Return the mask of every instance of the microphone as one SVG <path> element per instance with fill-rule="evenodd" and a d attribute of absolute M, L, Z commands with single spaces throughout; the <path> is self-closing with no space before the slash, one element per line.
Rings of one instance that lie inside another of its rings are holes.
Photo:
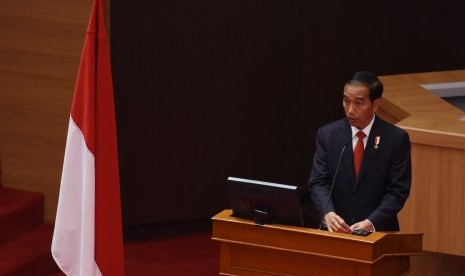
<path fill-rule="evenodd" d="M 333 180 L 331 184 L 329 193 L 325 208 L 323 212 L 322 217 L 319 228 L 317 229 L 321 230 L 326 212 L 329 205 L 330 200 L 333 188 L 337 175 L 340 163 L 344 152 L 346 147 L 346 144 L 345 144 L 342 149 L 339 157 L 335 172 Z"/>

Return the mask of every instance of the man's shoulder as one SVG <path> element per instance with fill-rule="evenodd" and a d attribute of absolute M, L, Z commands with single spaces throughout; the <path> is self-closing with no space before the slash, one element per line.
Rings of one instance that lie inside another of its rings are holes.
<path fill-rule="evenodd" d="M 344 129 L 351 126 L 348 123 L 346 118 L 343 118 L 329 123 L 322 126 L 320 128 L 321 131 L 330 131 L 338 129 Z"/>
<path fill-rule="evenodd" d="M 388 130 L 388 132 L 389 132 L 396 135 L 408 135 L 408 133 L 403 129 L 393 124 L 382 119 L 377 116 L 376 119 L 378 122 L 379 126 L 383 128 Z"/>
<path fill-rule="evenodd" d="M 377 117 L 378 123 L 378 127 L 376 128 L 380 131 L 379 134 L 385 138 L 389 137 L 388 139 L 396 143 L 410 143 L 410 138 L 408 132 L 401 128 L 391 123 L 385 121 Z"/>

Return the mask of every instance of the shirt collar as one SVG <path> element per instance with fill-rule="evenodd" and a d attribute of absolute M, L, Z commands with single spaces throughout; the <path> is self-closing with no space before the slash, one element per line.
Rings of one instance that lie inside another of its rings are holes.
<path fill-rule="evenodd" d="M 372 128 L 375 119 L 375 115 L 373 113 L 373 117 L 369 124 L 363 129 L 362 130 L 365 134 L 367 138 L 368 137 Z M 352 134 L 352 138 L 354 138 L 356 134 L 361 130 L 357 128 L 353 126 L 351 126 Z"/>

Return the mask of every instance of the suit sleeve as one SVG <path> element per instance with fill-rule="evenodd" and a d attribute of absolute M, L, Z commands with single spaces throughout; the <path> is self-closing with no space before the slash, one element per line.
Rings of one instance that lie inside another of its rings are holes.
<path fill-rule="evenodd" d="M 317 133 L 316 140 L 316 151 L 313 160 L 313 165 L 309 182 L 309 190 L 313 204 L 319 215 L 321 220 L 324 216 L 323 211 L 324 213 L 327 203 L 328 205 L 326 213 L 334 210 L 334 206 L 331 199 L 329 199 L 330 181 L 328 162 L 328 154 L 326 145 L 321 129 L 319 129 Z"/>
<path fill-rule="evenodd" d="M 411 146 L 408 134 L 404 131 L 400 131 L 400 138 L 394 151 L 392 160 L 390 166 L 389 174 L 386 187 L 386 191 L 377 209 L 376 209 L 370 214 L 368 218 L 373 224 L 376 229 L 380 229 L 385 228 L 388 223 L 392 222 L 393 218 L 397 218 L 397 213 L 402 209 L 409 195 L 411 183 Z"/>

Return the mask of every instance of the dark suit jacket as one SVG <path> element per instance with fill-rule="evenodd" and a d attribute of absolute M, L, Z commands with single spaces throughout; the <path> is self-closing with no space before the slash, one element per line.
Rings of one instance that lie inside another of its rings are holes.
<path fill-rule="evenodd" d="M 411 182 L 411 172 L 410 141 L 407 133 L 403 130 L 376 117 L 367 141 L 358 179 L 356 182 L 354 170 L 351 126 L 345 118 L 322 127 L 317 132 L 316 144 L 317 148 L 313 161 L 313 166 L 309 182 L 309 191 L 314 205 L 317 211 L 322 217 L 328 200 L 331 182 L 336 177 L 331 197 L 326 213 L 332 211 L 342 217 L 348 225 L 367 219 L 371 221 L 377 231 L 399 231 L 399 226 L 397 214 L 402 208 L 409 194 Z M 337 175 L 335 173 L 338 161 L 345 145 Z M 377 149 L 375 149 L 375 136 L 380 136 L 380 141 Z"/>

